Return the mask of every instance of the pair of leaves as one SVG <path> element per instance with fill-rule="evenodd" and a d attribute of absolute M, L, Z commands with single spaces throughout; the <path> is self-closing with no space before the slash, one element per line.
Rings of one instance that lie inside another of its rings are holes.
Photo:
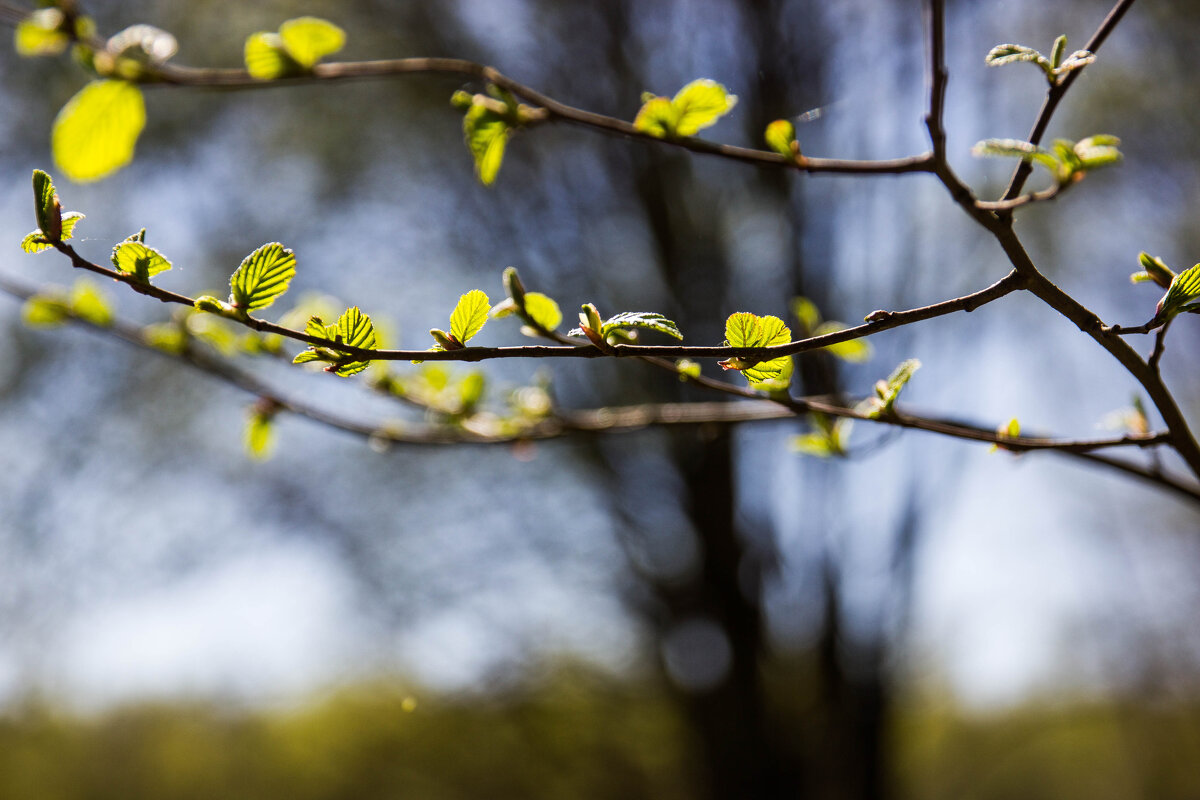
<path fill-rule="evenodd" d="M 1088 171 L 1118 163 L 1123 159 L 1118 147 L 1121 141 L 1118 137 L 1106 134 L 1098 134 L 1076 142 L 1068 139 L 1056 139 L 1051 148 L 1044 148 L 1025 141 L 1010 139 L 987 139 L 976 144 L 972 149 L 972 153 L 977 156 L 1015 157 L 1027 162 L 1037 163 L 1049 170 L 1060 186 L 1082 179 Z"/>
<path fill-rule="evenodd" d="M 900 363 L 886 379 L 878 381 L 874 387 L 876 396 L 869 398 L 862 403 L 858 409 L 873 419 L 889 416 L 894 413 L 894 405 L 904 387 L 920 367 L 922 363 L 916 359 L 909 359 Z"/>
<path fill-rule="evenodd" d="M 85 279 L 78 279 L 68 294 L 56 290 L 39 294 L 28 299 L 22 309 L 23 320 L 31 326 L 48 327 L 59 325 L 69 319 L 79 319 L 99 327 L 105 327 L 112 323 L 113 313 L 107 298 L 95 284 Z"/>
<path fill-rule="evenodd" d="M 562 313 L 556 301 L 541 292 L 526 292 L 515 267 L 510 266 L 503 272 L 503 282 L 508 298 L 492 307 L 490 315 L 495 318 L 501 318 L 513 314 L 518 314 L 526 324 L 522 329 L 523 333 L 532 337 L 538 337 L 555 331 L 562 321 Z"/>
<path fill-rule="evenodd" d="M 643 104 L 633 123 L 635 128 L 657 138 L 672 138 L 694 136 L 701 130 L 714 124 L 736 105 L 737 97 L 729 93 L 723 85 L 708 79 L 699 79 L 687 84 L 671 99 L 647 92 L 642 95 Z"/>
<path fill-rule="evenodd" d="M 798 297 L 793 300 L 792 311 L 799 322 L 801 337 L 820 336 L 847 329 L 847 325 L 837 321 L 823 321 L 816 305 L 809 298 Z M 870 359 L 873 352 L 870 343 L 865 339 L 852 339 L 821 348 L 834 356 L 851 363 L 863 363 Z"/>
<path fill-rule="evenodd" d="M 579 315 L 580 327 L 569 331 L 569 336 L 585 336 L 595 345 L 603 349 L 611 345 L 635 343 L 638 338 L 638 329 L 651 330 L 682 340 L 683 336 L 675 322 L 656 312 L 622 312 L 602 320 L 595 304 L 583 304 Z"/>
<path fill-rule="evenodd" d="M 311 336 L 319 337 L 360 349 L 368 350 L 376 348 L 376 335 L 371 318 L 354 305 L 347 309 L 333 325 L 326 325 L 319 316 L 310 317 L 305 328 L 305 333 Z M 355 361 L 345 353 L 332 348 L 314 345 L 301 352 L 293 359 L 293 363 L 303 363 L 317 361 L 328 362 L 327 370 L 345 378 L 369 367 L 370 360 Z"/>
<path fill-rule="evenodd" d="M 736 312 L 726 320 L 726 345 L 733 347 L 751 347 L 755 348 L 782 345 L 791 342 L 791 331 L 780 318 L 768 315 L 761 317 L 749 312 Z M 724 370 L 740 370 L 753 388 L 769 391 L 785 391 L 790 384 L 793 372 L 793 361 L 791 356 L 782 356 L 766 361 L 758 362 L 737 357 L 718 362 Z"/>
<path fill-rule="evenodd" d="M 32 182 L 35 206 L 35 218 L 39 228 L 24 236 L 21 243 L 22 250 L 27 253 L 38 253 L 50 248 L 59 242 L 71 239 L 76 224 L 85 217 L 79 212 L 63 212 L 51 177 L 43 171 L 35 169 L 32 174 Z"/>
<path fill-rule="evenodd" d="M 1054 42 L 1051 56 L 1048 58 L 1033 48 L 1016 44 L 1002 44 L 995 47 L 985 56 L 985 62 L 989 67 L 1001 66 L 1013 63 L 1027 62 L 1035 64 L 1042 70 L 1051 86 L 1057 85 L 1070 73 L 1091 64 L 1095 59 L 1095 55 L 1087 50 L 1077 50 L 1064 58 L 1068 38 L 1062 34 Z"/>
<path fill-rule="evenodd" d="M 244 50 L 244 62 L 251 77 L 261 80 L 269 80 L 307 73 L 323 58 L 341 50 L 345 43 L 345 32 L 339 27 L 325 20 L 314 17 L 303 17 L 284 21 L 277 32 L 256 32 L 246 39 Z"/>

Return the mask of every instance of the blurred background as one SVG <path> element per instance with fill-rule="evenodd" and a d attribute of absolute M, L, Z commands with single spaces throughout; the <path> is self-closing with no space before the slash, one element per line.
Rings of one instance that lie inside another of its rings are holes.
<path fill-rule="evenodd" d="M 788 449 L 803 421 L 570 438 L 520 447 L 395 447 L 385 451 L 302 419 L 280 418 L 273 459 L 255 462 L 243 452 L 247 397 L 184 366 L 84 329 L 25 327 L 17 299 L 0 300 L 0 798 L 609 798 L 1180 798 L 1200 795 L 1200 513 L 1156 488 L 1048 455 L 1013 457 L 971 444 L 857 424 L 848 459 L 810 460 Z M 1001 253 L 928 176 L 852 177 L 787 175 L 556 124 L 515 135 L 495 186 L 477 184 L 450 93 L 483 89 L 443 75 L 243 92 L 148 89 L 148 125 L 133 165 L 97 185 L 57 180 L 65 208 L 86 212 L 76 247 L 95 262 L 139 227 L 176 265 L 156 282 L 188 294 L 218 293 L 245 253 L 276 239 L 297 251 L 294 293 L 324 292 L 386 321 L 392 346 L 424 347 L 462 292 L 480 287 L 497 299 L 505 265 L 563 305 L 662 311 L 695 343 L 719 343 L 730 312 L 787 315 L 792 297 L 811 297 L 829 320 L 929 303 L 982 288 L 1008 272 Z M 142 21 L 176 34 L 181 64 L 239 66 L 244 36 L 306 13 L 330 18 L 349 34 L 340 60 L 443 54 L 480 61 L 569 104 L 632 120 L 644 90 L 669 96 L 698 76 L 723 82 L 741 101 L 706 137 L 755 147 L 770 120 L 793 117 L 807 155 L 879 159 L 924 152 L 924 35 L 919 2 L 781 0 L 346 2 L 96 2 L 86 5 L 105 35 Z M 1055 117 L 1052 136 L 1120 135 L 1126 160 L 1052 203 L 1018 212 L 1018 229 L 1038 266 L 1109 323 L 1147 320 L 1161 292 L 1127 281 L 1143 248 L 1181 269 L 1200 255 L 1193 203 L 1200 185 L 1200 88 L 1192 78 L 1200 2 L 1137 4 Z M 864 395 L 904 357 L 925 364 L 904 394 L 911 407 L 997 426 L 1017 416 L 1024 432 L 1092 437 L 1133 398 L 1135 383 L 1092 342 L 1032 298 L 1013 296 L 982 309 L 878 335 L 866 365 L 800 358 L 796 390 Z M 1048 49 L 1060 32 L 1081 48 L 1109 9 L 1104 1 L 973 3 L 948 2 L 949 152 L 954 167 L 985 198 L 1002 192 L 1012 164 L 970 157 L 982 137 L 1026 137 L 1046 86 L 1036 67 L 984 68 L 983 55 L 1001 41 Z M 15 246 L 30 229 L 29 172 L 48 168 L 53 115 L 87 80 L 68 58 L 23 60 L 3 48 L 0 120 L 0 275 L 42 286 L 76 280 L 62 256 L 23 256 Z M 563 407 L 711 398 L 635 363 L 499 361 L 482 366 L 490 398 L 545 380 Z M 325 375 L 268 370 L 283 389 L 358 419 L 384 421 L 420 415 Z M 1184 409 L 1197 418 L 1200 382 L 1191 358 L 1200 320 L 1174 326 L 1163 368 Z M 143 324 L 167 319 L 168 309 L 110 285 L 120 316 Z M 486 344 L 521 344 L 516 324 L 498 320 L 484 330 Z"/>

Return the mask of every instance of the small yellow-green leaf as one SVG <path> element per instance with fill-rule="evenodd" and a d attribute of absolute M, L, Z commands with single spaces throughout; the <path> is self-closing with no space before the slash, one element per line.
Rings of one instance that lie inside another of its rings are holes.
<path fill-rule="evenodd" d="M 112 323 L 113 313 L 108 300 L 102 290 L 93 283 L 85 279 L 79 279 L 73 286 L 68 302 L 71 313 L 76 317 L 99 327 L 106 327 Z"/>
<path fill-rule="evenodd" d="M 232 276 L 230 302 L 235 307 L 247 312 L 268 307 L 286 291 L 291 280 L 295 276 L 296 259 L 292 251 L 276 241 L 263 245 L 245 258 Z"/>
<path fill-rule="evenodd" d="M 487 294 L 480 290 L 473 290 L 461 296 L 450 317 L 450 332 L 461 344 L 465 344 L 480 331 L 487 321 L 490 308 L 490 302 Z"/>
<path fill-rule="evenodd" d="M 678 123 L 678 111 L 668 98 L 650 95 L 644 102 L 633 122 L 635 128 L 657 138 L 669 138 L 675 136 Z"/>
<path fill-rule="evenodd" d="M 244 47 L 244 63 L 250 76 L 259 80 L 271 80 L 299 72 L 302 68 L 285 49 L 282 38 L 277 33 L 257 32 L 247 38 Z"/>
<path fill-rule="evenodd" d="M 701 130 L 715 124 L 718 119 L 727 113 L 736 105 L 737 97 L 728 93 L 724 86 L 709 79 L 701 79 L 692 82 L 681 89 L 671 101 L 677 115 L 677 121 L 674 132 L 677 136 L 693 136 Z"/>
<path fill-rule="evenodd" d="M 762 332 L 762 326 L 759 316 L 749 312 L 738 312 L 727 318 L 725 333 L 729 345 L 733 347 L 748 347 L 759 346 Z"/>
<path fill-rule="evenodd" d="M 35 295 L 27 300 L 22 307 L 22 320 L 31 327 L 53 327 L 63 324 L 69 317 L 68 308 L 61 298 L 44 295 Z"/>
<path fill-rule="evenodd" d="M 769 147 L 775 152 L 788 158 L 793 158 L 800 153 L 796 139 L 794 126 L 791 121 L 784 119 L 772 121 L 766 128 L 764 138 Z"/>
<path fill-rule="evenodd" d="M 72 238 L 74 228 L 79 221 L 85 218 L 85 215 L 79 212 L 67 212 L 62 214 L 61 219 L 61 240 L 68 240 Z"/>
<path fill-rule="evenodd" d="M 143 282 L 149 282 L 150 278 L 157 274 L 171 269 L 171 262 L 159 252 L 138 241 L 127 240 L 120 243 L 113 248 L 111 260 L 115 268 L 120 272 L 134 276 Z"/>
<path fill-rule="evenodd" d="M 473 105 L 464 116 L 463 128 L 465 141 L 474 159 L 477 175 L 483 185 L 492 185 L 501 166 L 508 136 L 510 132 L 508 122 L 501 116 L 481 105 Z"/>
<path fill-rule="evenodd" d="M 145 107 L 141 90 L 129 82 L 117 80 L 92 81 L 72 98 L 57 115 L 52 131 L 52 149 L 55 162 L 67 177 L 78 182 L 90 182 L 104 177 L 132 161 L 137 140 L 145 124 Z"/>
<path fill-rule="evenodd" d="M 562 313 L 556 301 L 541 292 L 525 292 L 524 297 L 524 309 L 529 321 L 546 331 L 553 331 L 562 323 Z"/>
<path fill-rule="evenodd" d="M 65 16 L 59 8 L 44 8 L 32 12 L 17 25 L 14 37 L 15 49 L 19 56 L 28 57 L 57 55 L 63 53 L 70 42 L 70 37 L 63 27 Z"/>
<path fill-rule="evenodd" d="M 347 309 L 339 318 L 336 325 L 338 339 L 343 343 L 361 349 L 374 349 L 376 345 L 376 338 L 374 328 L 369 316 L 363 313 L 356 305 Z M 369 366 L 370 361 L 356 361 L 339 365 L 334 371 L 338 376 L 347 377 L 363 370 Z"/>
<path fill-rule="evenodd" d="M 248 416 L 244 436 L 244 442 L 248 455 L 257 460 L 264 460 L 269 457 L 273 442 L 273 423 L 274 414 L 268 414 L 253 406 Z"/>
<path fill-rule="evenodd" d="M 864 338 L 853 339 L 826 346 L 825 350 L 836 357 L 852 363 L 863 363 L 870 359 L 872 352 L 871 344 Z M 843 323 L 831 321 L 822 324 L 816 327 L 812 334 L 819 336 L 847 329 Z"/>
<path fill-rule="evenodd" d="M 302 17 L 286 21 L 280 26 L 279 35 L 284 47 L 290 55 L 301 67 L 310 68 L 323 58 L 341 50 L 345 42 L 345 33 L 341 28 L 323 19 L 312 17 Z"/>
<path fill-rule="evenodd" d="M 38 229 L 24 236 L 20 245 L 22 250 L 27 253 L 33 254 L 42 252 L 54 246 L 46 240 L 41 230 Z"/>
<path fill-rule="evenodd" d="M 61 206 L 52 180 L 48 174 L 42 170 L 34 169 L 32 176 L 32 182 L 35 201 L 35 217 L 39 228 L 44 238 L 53 243 L 61 239 L 62 219 Z"/>
<path fill-rule="evenodd" d="M 676 369 L 680 376 L 681 381 L 689 378 L 694 379 L 699 378 L 701 374 L 701 366 L 699 363 L 689 359 L 678 359 L 675 363 Z"/>

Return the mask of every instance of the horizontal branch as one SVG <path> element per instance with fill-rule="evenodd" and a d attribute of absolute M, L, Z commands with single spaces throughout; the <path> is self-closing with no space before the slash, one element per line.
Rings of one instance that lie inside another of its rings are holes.
<path fill-rule="evenodd" d="M 275 334 L 309 345 L 335 350 L 357 359 L 388 361 L 456 361 L 473 362 L 505 358 L 667 358 L 720 359 L 738 358 L 766 360 L 820 349 L 843 342 L 960 311 L 969 312 L 1024 287 L 1024 281 L 1014 270 L 1000 280 L 980 291 L 929 305 L 901 311 L 873 311 L 864 324 L 785 344 L 758 348 L 721 346 L 633 345 L 620 344 L 601 349 L 588 342 L 555 335 L 555 339 L 564 344 L 493 347 L 468 347 L 446 351 L 367 349 L 359 348 L 247 315 L 222 317 L 260 332 Z M 130 286 L 133 290 L 162 302 L 194 307 L 195 299 L 139 280 L 134 276 L 88 261 L 69 244 L 60 241 L 55 247 L 70 258 L 74 267 L 107 277 Z"/>
<path fill-rule="evenodd" d="M 756 164 L 811 173 L 844 174 L 896 174 L 931 171 L 931 153 L 881 160 L 860 160 L 802 157 L 792 159 L 773 152 L 712 142 L 694 137 L 659 138 L 637 128 L 630 122 L 568 105 L 511 78 L 492 67 L 463 59 L 418 57 L 352 62 L 317 63 L 308 74 L 269 80 L 254 79 L 245 69 L 200 68 L 169 64 L 148 66 L 150 80 L 166 85 L 228 89 L 260 89 L 307 83 L 394 77 L 417 74 L 439 74 L 460 76 L 489 82 L 538 107 L 545 113 L 545 119 L 563 121 L 647 142 L 674 146 L 693 152 Z"/>

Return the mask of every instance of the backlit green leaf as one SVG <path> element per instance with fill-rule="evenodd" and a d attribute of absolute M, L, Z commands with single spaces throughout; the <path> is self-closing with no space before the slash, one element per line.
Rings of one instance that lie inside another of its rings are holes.
<path fill-rule="evenodd" d="M 676 108 L 668 98 L 650 95 L 644 102 L 633 122 L 635 128 L 658 138 L 669 138 L 675 136 L 678 120 L 678 114 Z"/>
<path fill-rule="evenodd" d="M 54 246 L 46 240 L 41 230 L 39 229 L 28 234 L 23 238 L 20 246 L 24 252 L 32 254 L 42 252 Z"/>
<path fill-rule="evenodd" d="M 1182 311 L 1187 304 L 1200 297 L 1200 263 L 1181 272 L 1174 277 L 1166 293 L 1159 303 L 1156 312 L 1156 320 L 1168 320 Z"/>
<path fill-rule="evenodd" d="M 683 336 L 674 321 L 667 319 L 664 315 L 653 312 L 622 312 L 611 317 L 602 323 L 600 333 L 606 337 L 617 331 L 633 328 L 639 328 L 657 331 L 682 341 Z"/>
<path fill-rule="evenodd" d="M 67 306 L 61 299 L 45 295 L 36 295 L 26 300 L 22 307 L 21 313 L 23 322 L 32 327 L 55 327 L 64 323 L 69 317 Z"/>
<path fill-rule="evenodd" d="M 677 120 L 674 133 L 679 136 L 693 136 L 701 130 L 715 124 L 720 117 L 726 114 L 736 105 L 737 97 L 728 93 L 724 86 L 709 79 L 701 79 L 692 82 L 681 89 L 671 101 L 676 110 Z"/>
<path fill-rule="evenodd" d="M 154 275 L 171 269 L 171 262 L 159 252 L 138 241 L 127 240 L 116 245 L 113 249 L 111 256 L 111 260 L 115 268 L 120 272 L 135 276 L 142 282 L 147 283 Z"/>
<path fill-rule="evenodd" d="M 343 343 L 362 349 L 374 349 L 376 345 L 376 338 L 374 328 L 369 316 L 363 313 L 356 305 L 347 309 L 339 318 L 336 325 L 336 337 Z M 339 365 L 334 371 L 337 375 L 345 377 L 361 371 L 369 366 L 370 361 L 356 361 Z"/>
<path fill-rule="evenodd" d="M 795 297 L 792 302 L 791 311 L 800 324 L 803 335 L 811 335 L 821 323 L 821 315 L 815 303 L 804 297 Z"/>
<path fill-rule="evenodd" d="M 310 68 L 323 58 L 341 50 L 345 42 L 345 33 L 341 28 L 323 19 L 312 17 L 302 17 L 286 21 L 280 26 L 279 35 L 283 45 L 294 60 L 305 69 Z"/>
<path fill-rule="evenodd" d="M 838 358 L 853 363 L 862 363 L 867 361 L 871 358 L 872 350 L 870 343 L 863 337 L 825 346 L 823 349 Z M 813 331 L 814 335 L 818 336 L 836 332 L 846 329 L 845 325 L 839 322 L 826 322 L 819 326 Z"/>
<path fill-rule="evenodd" d="M 72 98 L 57 115 L 52 131 L 52 149 L 55 162 L 67 177 L 78 182 L 90 182 L 104 177 L 132 161 L 137 140 L 145 124 L 145 107 L 141 90 L 129 82 L 117 80 L 92 81 Z"/>
<path fill-rule="evenodd" d="M 772 121 L 766 128 L 764 138 L 769 147 L 775 152 L 788 158 L 795 158 L 799 153 L 799 146 L 796 140 L 795 129 L 792 122 L 784 119 Z"/>
<path fill-rule="evenodd" d="M 234 307 L 248 312 L 268 307 L 286 291 L 291 280 L 295 276 L 296 260 L 293 252 L 277 242 L 265 244 L 246 257 L 231 277 L 231 289 L 230 302 Z"/>
<path fill-rule="evenodd" d="M 464 345 L 481 330 L 487 321 L 490 308 L 490 302 L 487 294 L 480 290 L 473 290 L 461 296 L 450 317 L 451 335 Z"/>
<path fill-rule="evenodd" d="M 760 316 L 747 312 L 738 312 L 728 318 L 726 324 L 726 341 L 732 347 L 762 347 L 786 344 L 791 341 L 791 332 L 781 319 L 773 316 Z M 793 372 L 793 365 L 791 356 L 783 356 L 756 364 L 740 358 L 733 358 L 720 362 L 721 368 L 740 370 L 753 387 L 770 391 L 783 391 L 790 383 Z"/>
<path fill-rule="evenodd" d="M 508 122 L 500 115 L 482 105 L 473 105 L 464 116 L 463 128 L 465 141 L 474 159 L 477 175 L 483 185 L 491 185 L 494 181 L 502 163 L 505 148 L 510 131 Z"/>
<path fill-rule="evenodd" d="M 35 216 L 38 226 L 44 238 L 51 242 L 58 242 L 61 236 L 62 220 L 61 206 L 51 179 L 49 175 L 43 171 L 35 169 L 32 175 L 32 180 L 35 203 Z"/>
<path fill-rule="evenodd" d="M 85 279 L 79 279 L 73 287 L 68 302 L 71 313 L 76 317 L 99 327 L 105 327 L 111 324 L 113 317 L 113 313 L 110 303 L 102 290 L 93 283 Z"/>
<path fill-rule="evenodd" d="M 524 297 L 524 305 L 525 313 L 531 322 L 546 331 L 553 331 L 562 323 L 562 314 L 558 305 L 553 299 L 539 292 L 525 292 Z"/>
<path fill-rule="evenodd" d="M 993 67 L 1006 65 L 1011 63 L 1028 62 L 1037 64 L 1047 75 L 1051 74 L 1053 67 L 1049 59 L 1033 48 L 1016 44 L 1001 44 L 989 51 L 985 58 L 985 63 L 989 66 Z"/>
<path fill-rule="evenodd" d="M 247 38 L 244 47 L 244 63 L 250 76 L 259 80 L 270 80 L 301 72 L 303 67 L 287 52 L 280 34 L 265 32 L 257 32 Z"/>
<path fill-rule="evenodd" d="M 265 413 L 255 405 L 248 416 L 244 436 L 244 442 L 248 455 L 257 460 L 263 460 L 269 457 L 273 438 L 273 413 Z"/>

